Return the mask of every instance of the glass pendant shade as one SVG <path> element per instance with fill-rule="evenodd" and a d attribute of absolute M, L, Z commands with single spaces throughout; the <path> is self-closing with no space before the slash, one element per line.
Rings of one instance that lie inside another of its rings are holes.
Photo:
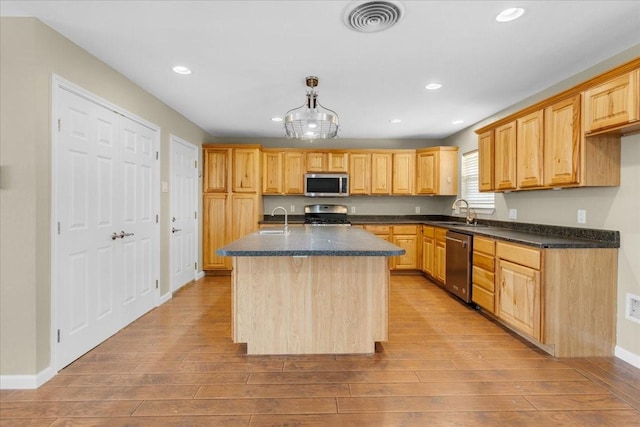
<path fill-rule="evenodd" d="M 288 138 L 293 138 L 305 140 L 324 139 L 328 139 L 336 137 L 339 126 L 338 114 L 333 111 L 322 106 L 317 99 L 318 95 L 314 88 L 318 85 L 318 78 L 313 76 L 306 77 L 307 86 L 310 88 L 307 93 L 307 100 L 305 104 L 295 109 L 288 111 L 284 118 L 285 131 Z"/>

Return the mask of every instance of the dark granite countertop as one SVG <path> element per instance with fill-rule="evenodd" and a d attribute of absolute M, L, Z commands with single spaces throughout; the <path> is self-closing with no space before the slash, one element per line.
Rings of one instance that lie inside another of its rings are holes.
<path fill-rule="evenodd" d="M 466 226 L 463 218 L 437 215 L 350 215 L 349 220 L 354 225 L 379 224 L 420 224 L 431 225 L 451 229 L 468 234 L 479 235 L 501 240 L 542 248 L 620 248 L 620 236 L 618 231 L 591 229 L 548 225 L 486 220 L 480 220 L 478 226 Z M 263 224 L 283 224 L 284 216 L 265 216 Z M 304 219 L 303 215 L 289 216 L 289 224 L 302 223 Z"/>
<path fill-rule="evenodd" d="M 407 251 L 357 227 L 323 227 L 299 225 L 290 225 L 288 234 L 262 234 L 258 231 L 244 237 L 216 250 L 217 255 L 228 256 L 391 256 L 402 255 Z"/>

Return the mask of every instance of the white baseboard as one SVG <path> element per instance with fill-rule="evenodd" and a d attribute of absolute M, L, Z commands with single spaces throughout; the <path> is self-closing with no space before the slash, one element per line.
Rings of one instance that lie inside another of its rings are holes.
<path fill-rule="evenodd" d="M 205 272 L 203 271 L 201 271 L 197 273 L 195 279 L 196 281 L 201 279 L 205 277 Z"/>
<path fill-rule="evenodd" d="M 0 375 L 0 390 L 15 389 L 36 389 L 48 381 L 56 375 L 56 372 L 50 367 L 49 367 L 35 375 Z"/>
<path fill-rule="evenodd" d="M 161 295 L 158 304 L 158 306 L 162 305 L 168 301 L 172 299 L 172 292 L 168 292 L 163 295 Z"/>
<path fill-rule="evenodd" d="M 615 350 L 615 356 L 632 365 L 640 369 L 640 355 L 635 354 L 620 347 L 616 345 Z"/>

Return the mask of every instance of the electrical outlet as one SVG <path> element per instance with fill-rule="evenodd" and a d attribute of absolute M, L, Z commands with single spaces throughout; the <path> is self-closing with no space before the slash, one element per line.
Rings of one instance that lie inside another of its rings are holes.
<path fill-rule="evenodd" d="M 295 205 L 290 205 L 290 213 L 296 212 L 295 211 Z"/>
<path fill-rule="evenodd" d="M 509 219 L 517 219 L 517 209 L 511 208 L 513 209 L 509 209 Z"/>
<path fill-rule="evenodd" d="M 626 294 L 626 318 L 635 322 L 640 323 L 640 297 L 632 294 Z"/>
<path fill-rule="evenodd" d="M 355 214 L 356 212 L 356 208 L 355 206 L 351 206 L 351 214 Z"/>
<path fill-rule="evenodd" d="M 421 208 L 418 206 L 415 207 L 415 212 L 416 214 L 420 214 Z"/>
<path fill-rule="evenodd" d="M 586 210 L 579 209 L 578 211 L 577 209 L 577 222 L 580 224 L 585 224 L 586 222 Z"/>

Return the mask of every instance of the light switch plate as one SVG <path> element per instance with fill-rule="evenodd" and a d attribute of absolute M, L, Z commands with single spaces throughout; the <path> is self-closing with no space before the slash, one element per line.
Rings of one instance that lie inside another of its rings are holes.
<path fill-rule="evenodd" d="M 295 212 L 295 205 L 290 205 L 290 212 Z"/>
<path fill-rule="evenodd" d="M 356 212 L 356 208 L 357 207 L 353 206 L 351 208 L 351 214 L 355 214 Z"/>
<path fill-rule="evenodd" d="M 585 224 L 586 222 L 586 210 L 579 209 L 578 211 L 577 209 L 577 222 L 581 224 Z"/>
<path fill-rule="evenodd" d="M 517 219 L 517 209 L 511 208 L 513 209 L 509 209 L 509 219 Z"/>
<path fill-rule="evenodd" d="M 415 212 L 416 214 L 420 214 L 421 208 L 418 206 L 415 207 Z"/>

